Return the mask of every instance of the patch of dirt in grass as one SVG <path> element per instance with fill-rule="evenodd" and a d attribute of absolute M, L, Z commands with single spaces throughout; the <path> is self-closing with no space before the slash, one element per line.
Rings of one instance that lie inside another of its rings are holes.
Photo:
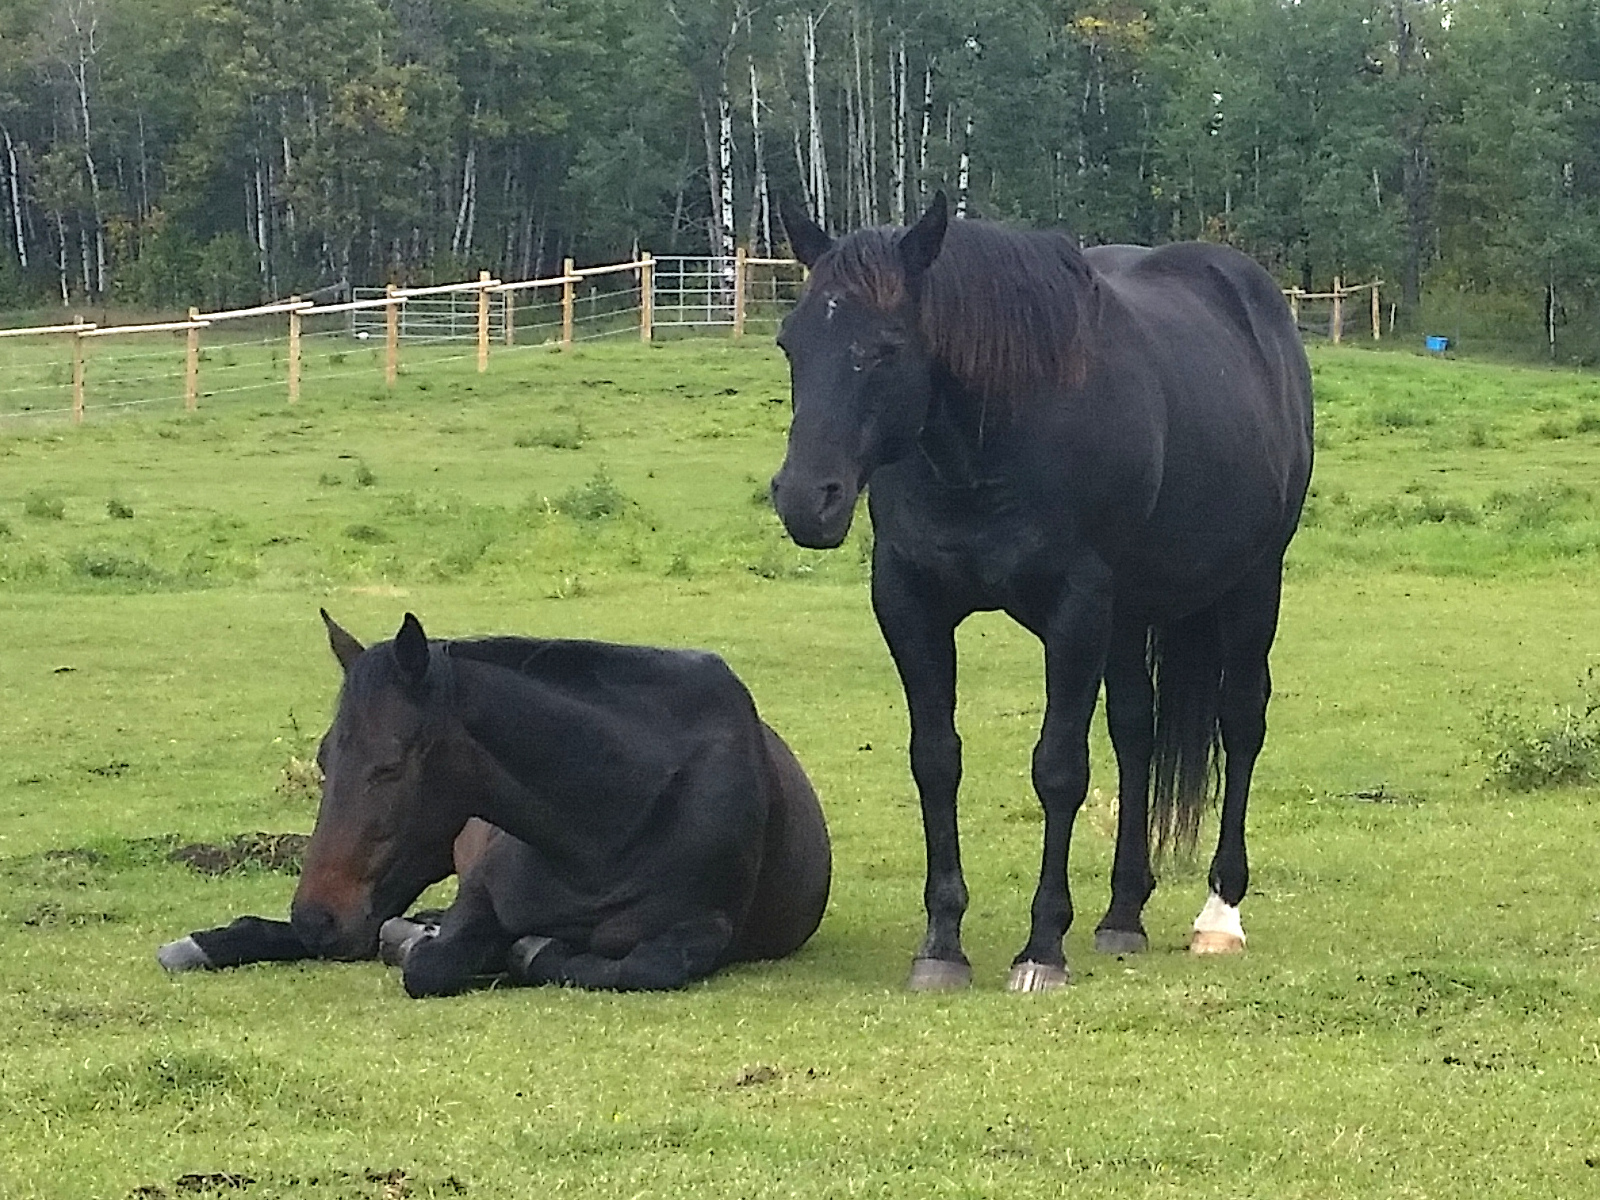
<path fill-rule="evenodd" d="M 217 875 L 248 867 L 295 873 L 299 872 L 309 835 L 286 833 L 275 834 L 258 832 L 238 835 L 227 843 L 192 843 L 173 850 L 168 857 L 170 861 L 184 863 L 202 874 Z"/>
<path fill-rule="evenodd" d="M 422 1181 L 401 1167 L 386 1170 L 337 1171 L 301 1176 L 265 1177 L 261 1179 L 235 1172 L 223 1171 L 185 1173 L 166 1185 L 153 1183 L 140 1185 L 130 1191 L 129 1200 L 163 1200 L 170 1197 L 223 1194 L 251 1189 L 256 1185 L 300 1191 L 312 1189 L 341 1197 L 373 1197 L 377 1200 L 398 1200 L 415 1195 L 465 1195 L 469 1188 L 454 1175 L 436 1181 Z"/>

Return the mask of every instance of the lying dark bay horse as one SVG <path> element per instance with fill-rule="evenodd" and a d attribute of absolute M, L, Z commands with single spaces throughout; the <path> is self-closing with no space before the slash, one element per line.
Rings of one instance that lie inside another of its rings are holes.
<path fill-rule="evenodd" d="M 1102 682 L 1119 776 L 1120 813 L 1109 908 L 1096 931 L 1097 948 L 1119 954 L 1147 947 L 1141 912 L 1155 885 L 1151 848 L 1193 847 L 1201 814 L 1221 777 L 1222 813 L 1207 899 L 1190 946 L 1200 952 L 1243 949 L 1238 907 L 1248 885 L 1244 819 L 1252 771 L 1265 739 L 1269 652 L 1277 626 L 1284 553 L 1298 522 L 1313 460 L 1309 366 L 1286 304 L 1270 276 L 1241 254 L 1218 245 L 1114 246 L 1082 251 L 1063 233 L 1013 231 L 976 221 L 949 222 L 942 192 L 912 229 L 864 229 L 835 241 L 796 207 L 783 212 L 789 238 L 810 279 L 778 338 L 791 363 L 793 414 L 786 457 L 771 492 L 788 533 L 804 547 L 834 548 L 847 534 L 859 492 L 870 482 L 873 607 L 906 692 L 927 849 L 927 935 L 912 965 L 912 988 L 960 987 L 971 980 L 959 933 L 968 895 L 960 864 L 956 811 L 962 752 L 954 721 L 957 626 L 974 611 L 1003 610 L 1043 641 L 1047 705 L 1031 773 L 1044 813 L 1043 857 L 1028 939 L 1011 969 L 1012 990 L 1050 990 L 1069 979 L 1061 941 L 1074 915 L 1067 878 L 1069 838 L 1088 785 L 1088 728 Z"/>
<path fill-rule="evenodd" d="M 716 655 L 592 642 L 513 638 L 431 641 L 409 613 L 394 640 L 365 649 L 325 614 L 331 647 L 346 672 L 335 720 L 322 741 L 323 798 L 288 923 L 249 918 L 163 946 L 160 958 L 170 969 L 291 958 L 369 959 L 378 953 L 380 927 L 406 910 L 427 886 L 458 870 L 459 894 L 435 929 L 394 922 L 405 988 L 413 997 L 457 992 L 486 977 L 624 990 L 677 988 L 733 962 L 786 956 L 802 946 L 820 923 L 830 886 L 830 843 L 815 792 L 787 746 L 759 717 L 745 686 Z"/>

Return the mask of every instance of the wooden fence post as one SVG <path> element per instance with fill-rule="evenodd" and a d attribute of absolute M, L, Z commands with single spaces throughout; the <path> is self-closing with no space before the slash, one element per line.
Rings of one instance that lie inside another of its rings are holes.
<path fill-rule="evenodd" d="M 1343 306 L 1343 298 L 1342 277 L 1336 275 L 1333 282 L 1332 303 L 1332 313 L 1330 325 L 1330 341 L 1336 345 L 1341 344 L 1342 336 Z"/>
<path fill-rule="evenodd" d="M 399 345 L 399 313 L 398 304 L 394 298 L 398 287 L 391 283 L 386 286 L 388 301 L 385 307 L 386 323 L 385 385 L 392 389 L 397 382 Z"/>
<path fill-rule="evenodd" d="M 568 256 L 563 263 L 562 326 L 562 345 L 564 349 L 570 349 L 574 339 L 574 302 L 575 296 L 574 259 Z"/>
<path fill-rule="evenodd" d="M 480 270 L 477 300 L 477 333 L 478 341 L 477 364 L 479 373 L 487 372 L 489 355 L 489 322 L 490 300 L 488 286 L 492 274 L 487 270 Z"/>
<path fill-rule="evenodd" d="M 504 345 L 508 347 L 515 345 L 515 293 L 509 289 L 501 292 L 503 335 Z"/>
<path fill-rule="evenodd" d="M 85 381 L 84 338 L 82 330 L 76 330 L 73 334 L 73 372 L 72 377 L 73 399 L 73 422 L 80 425 L 84 419 Z M 82 327 L 85 323 L 82 315 L 74 315 L 74 325 Z"/>
<path fill-rule="evenodd" d="M 1379 281 L 1374 281 L 1371 286 L 1371 318 L 1372 336 L 1375 343 L 1381 341 L 1381 317 L 1379 293 Z"/>
<path fill-rule="evenodd" d="M 652 256 L 649 252 L 640 252 L 641 310 L 640 338 L 645 344 L 653 340 L 653 302 L 654 268 Z"/>
<path fill-rule="evenodd" d="M 300 396 L 302 355 L 301 345 L 302 323 L 301 315 L 298 308 L 292 308 L 289 313 L 288 348 L 288 401 L 292 404 L 297 402 Z M 300 304 L 300 297 L 296 295 L 290 297 L 291 304 Z"/>
<path fill-rule="evenodd" d="M 198 384 L 200 328 L 196 325 L 191 325 L 186 334 L 185 407 L 187 411 L 196 411 L 198 402 Z M 189 322 L 197 322 L 199 315 L 198 307 L 191 306 L 188 311 Z"/>
<path fill-rule="evenodd" d="M 739 245 L 736 249 L 734 272 L 733 323 L 733 339 L 742 339 L 744 332 L 746 292 L 747 252 L 745 247 Z"/>
<path fill-rule="evenodd" d="M 1299 326 L 1300 312 L 1300 290 L 1298 286 L 1289 288 L 1289 300 L 1292 318 L 1297 327 Z"/>

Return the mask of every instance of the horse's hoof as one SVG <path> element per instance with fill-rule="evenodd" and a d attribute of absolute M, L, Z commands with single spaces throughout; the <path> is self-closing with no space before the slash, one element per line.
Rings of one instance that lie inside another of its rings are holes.
<path fill-rule="evenodd" d="M 187 936 L 181 939 L 164 945 L 159 948 L 156 956 L 161 966 L 170 973 L 174 973 L 198 969 L 211 969 L 214 965 L 193 936 Z"/>
<path fill-rule="evenodd" d="M 1213 931 L 1194 931 L 1189 948 L 1193 955 L 1241 954 L 1245 948 L 1245 939 L 1232 933 Z"/>
<path fill-rule="evenodd" d="M 970 986 L 972 974 L 970 965 L 964 962 L 927 958 L 915 958 L 907 984 L 908 990 L 915 992 L 932 992 L 960 990 Z"/>
<path fill-rule="evenodd" d="M 551 937 L 539 935 L 527 935 L 514 942 L 507 954 L 506 967 L 512 979 L 518 983 L 531 984 L 554 982 L 561 966 L 567 957 L 564 946 Z"/>
<path fill-rule="evenodd" d="M 1070 972 L 1065 966 L 1027 961 L 1013 964 L 1008 980 L 1007 991 L 1019 993 L 1047 992 L 1058 990 L 1070 983 Z"/>
<path fill-rule="evenodd" d="M 1142 953 L 1148 950 L 1148 937 L 1142 932 L 1111 929 L 1097 929 L 1094 935 L 1094 948 L 1099 953 L 1118 956 Z"/>
<path fill-rule="evenodd" d="M 395 917 L 383 922 L 379 932 L 379 959 L 385 964 L 392 967 L 402 967 L 409 952 L 418 941 L 438 935 L 438 926 L 416 922 L 405 917 Z"/>

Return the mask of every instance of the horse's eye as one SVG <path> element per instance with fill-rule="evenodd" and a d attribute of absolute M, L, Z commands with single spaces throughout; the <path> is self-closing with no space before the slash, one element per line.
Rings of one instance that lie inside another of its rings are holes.
<path fill-rule="evenodd" d="M 369 768 L 368 779 L 370 783 L 379 784 L 396 782 L 404 776 L 404 766 L 400 763 L 380 763 Z"/>

